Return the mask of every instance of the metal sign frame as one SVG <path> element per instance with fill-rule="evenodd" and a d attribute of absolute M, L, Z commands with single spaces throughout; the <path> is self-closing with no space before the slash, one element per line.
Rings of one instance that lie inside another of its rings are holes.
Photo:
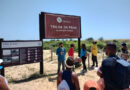
<path fill-rule="evenodd" d="M 5 59 L 3 58 L 10 57 L 11 59 L 10 58 L 11 62 L 9 63 L 3 63 L 2 65 L 5 67 L 20 65 L 27 64 L 36 63 L 43 62 L 43 42 L 39 40 L 11 40 L 5 41 L 1 39 L 0 42 L 0 58 Z M 4 67 L 1 73 L 2 73 L 3 76 L 4 74 Z M 17 63 L 16 62 L 12 63 L 13 59 L 14 57 L 14 62 L 16 59 Z M 41 70 L 42 69 L 44 68 L 42 67 L 40 67 L 40 72 Z M 13 51 L 16 51 L 14 54 Z M 21 60 L 25 60 L 24 62 Z M 25 56 L 22 56 L 23 55 Z"/>

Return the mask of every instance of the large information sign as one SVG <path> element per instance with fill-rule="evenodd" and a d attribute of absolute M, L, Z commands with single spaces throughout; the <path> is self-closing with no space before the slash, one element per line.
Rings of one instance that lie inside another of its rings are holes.
<path fill-rule="evenodd" d="M 42 41 L 3 41 L 1 45 L 3 46 L 1 46 L 2 50 L 2 58 L 4 62 L 3 61 L 3 65 L 6 67 L 9 66 L 18 65 L 31 63 L 40 62 L 42 61 L 42 56 L 43 58 L 42 51 Z"/>
<path fill-rule="evenodd" d="M 59 14 L 45 13 L 41 13 L 40 16 L 40 33 L 41 35 L 39 36 L 43 36 L 41 37 L 46 39 L 51 38 L 49 39 L 53 38 L 80 38 L 81 36 L 81 20 L 80 16 L 65 15 Z"/>

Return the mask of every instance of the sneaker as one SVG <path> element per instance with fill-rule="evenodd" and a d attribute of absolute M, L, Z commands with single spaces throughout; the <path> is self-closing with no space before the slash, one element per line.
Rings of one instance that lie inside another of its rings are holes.
<path fill-rule="evenodd" d="M 94 65 L 90 66 L 93 67 L 94 67 Z"/>
<path fill-rule="evenodd" d="M 80 71 L 83 73 L 84 71 L 84 69 Z"/>
<path fill-rule="evenodd" d="M 84 68 L 83 73 L 86 73 L 88 71 L 85 69 Z"/>

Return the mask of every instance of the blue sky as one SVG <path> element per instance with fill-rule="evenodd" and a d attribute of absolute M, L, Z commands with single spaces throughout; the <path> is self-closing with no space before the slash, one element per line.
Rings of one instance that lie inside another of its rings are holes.
<path fill-rule="evenodd" d="M 38 40 L 39 38 L 39 13 L 42 12 L 47 12 L 63 14 L 81 16 L 82 40 L 87 38 L 92 37 L 95 39 L 102 37 L 105 39 L 130 39 L 130 0 L 0 0 L 0 38 L 4 38 L 6 40 Z"/>

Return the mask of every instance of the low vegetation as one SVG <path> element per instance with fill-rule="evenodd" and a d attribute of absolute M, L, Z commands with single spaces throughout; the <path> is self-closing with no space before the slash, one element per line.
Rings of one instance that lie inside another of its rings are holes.
<path fill-rule="evenodd" d="M 51 48 L 52 47 L 53 47 L 53 51 L 55 52 L 60 42 L 62 42 L 63 43 L 65 48 L 66 48 L 66 50 L 67 52 L 71 44 L 74 44 L 75 46 L 75 51 L 78 52 L 78 40 L 74 40 L 70 39 L 71 40 L 65 39 L 67 40 L 61 40 L 57 39 L 57 40 L 54 39 L 49 41 L 45 41 L 44 40 L 43 45 L 44 50 L 47 50 Z M 125 42 L 127 44 L 129 51 L 130 49 L 130 39 L 125 39 L 127 40 L 123 39 L 120 39 L 116 40 L 118 39 L 112 40 L 103 40 L 103 38 L 99 38 L 99 40 L 97 40 L 97 44 L 99 51 L 99 52 L 103 51 L 104 48 L 107 42 L 112 42 L 116 43 L 117 47 L 117 51 L 120 52 L 121 43 Z M 82 39 L 81 44 L 84 43 L 85 43 L 88 51 L 90 52 L 92 43 L 93 42 L 93 38 L 89 38 L 85 40 L 83 40 Z"/>

